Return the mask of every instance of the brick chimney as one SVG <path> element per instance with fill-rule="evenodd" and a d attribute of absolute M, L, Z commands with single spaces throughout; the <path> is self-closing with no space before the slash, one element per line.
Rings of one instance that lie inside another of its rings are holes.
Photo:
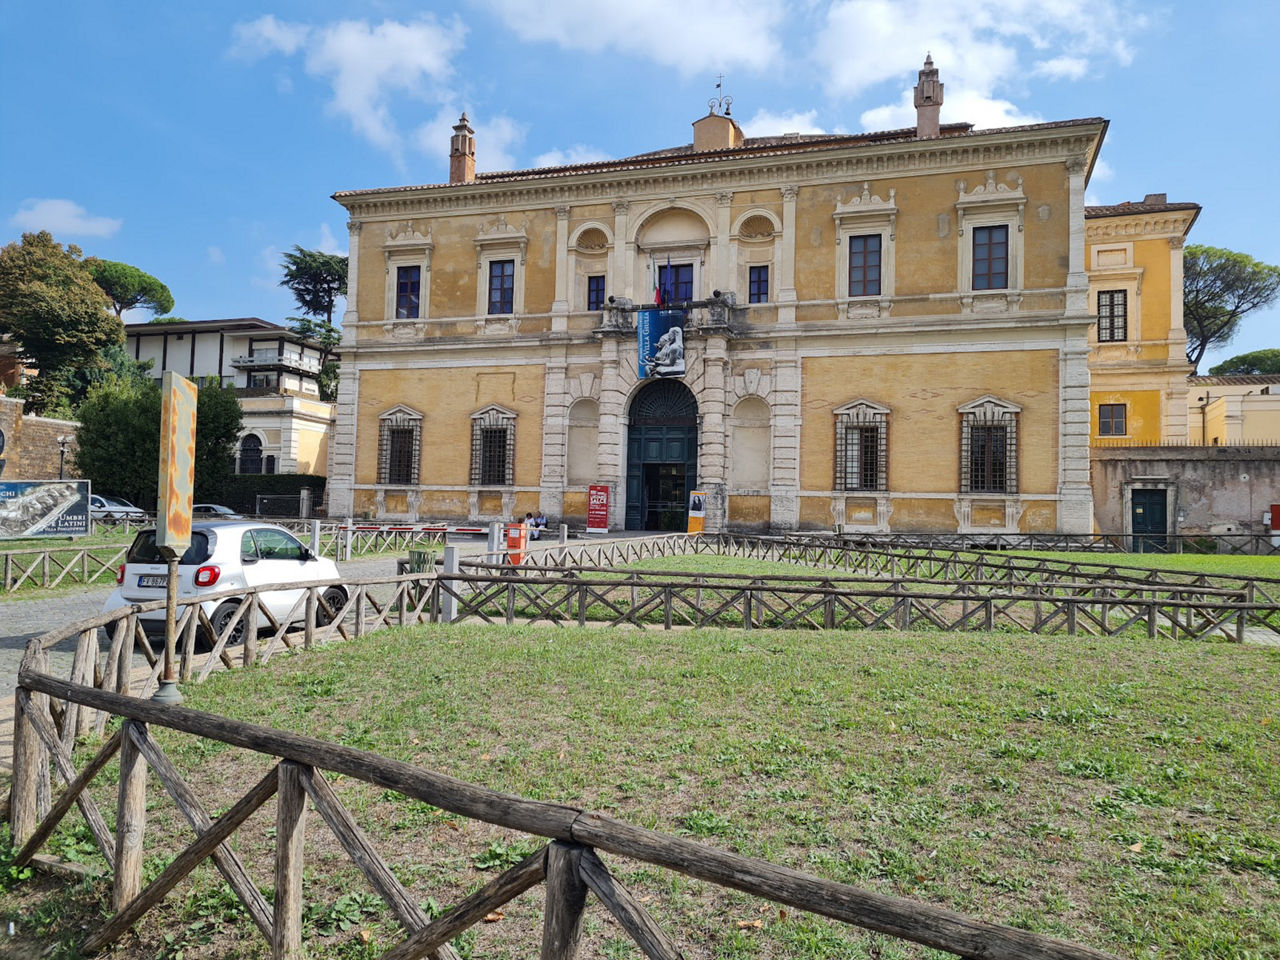
<path fill-rule="evenodd" d="M 470 126 L 465 112 L 463 112 L 458 123 L 453 127 L 454 133 L 450 142 L 450 183 L 468 183 L 475 181 L 475 142 L 474 131 Z"/>
<path fill-rule="evenodd" d="M 940 123 L 939 119 L 940 107 L 943 102 L 944 86 L 938 79 L 938 70 L 934 67 L 931 54 L 927 54 L 924 64 L 918 75 L 918 83 L 914 88 L 914 104 L 917 110 L 917 138 L 936 138 L 940 136 Z"/>

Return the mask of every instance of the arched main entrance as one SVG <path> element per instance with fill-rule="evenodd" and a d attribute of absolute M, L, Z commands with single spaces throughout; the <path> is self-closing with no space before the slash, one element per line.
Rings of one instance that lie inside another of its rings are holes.
<path fill-rule="evenodd" d="M 626 479 L 626 529 L 685 531 L 689 494 L 697 484 L 697 402 L 690 389 L 677 379 L 659 379 L 643 387 L 632 400 L 629 409 L 628 453 Z"/>

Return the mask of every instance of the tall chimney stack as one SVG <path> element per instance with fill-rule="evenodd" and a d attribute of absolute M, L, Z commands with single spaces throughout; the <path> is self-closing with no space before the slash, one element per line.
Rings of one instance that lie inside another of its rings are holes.
<path fill-rule="evenodd" d="M 938 81 L 938 70 L 934 67 L 931 54 L 927 54 L 924 64 L 918 75 L 919 82 L 914 88 L 914 104 L 917 110 L 917 138 L 936 138 L 940 136 L 940 123 L 939 119 L 940 107 L 943 102 L 944 85 Z"/>
<path fill-rule="evenodd" d="M 465 112 L 463 112 L 458 123 L 453 127 L 454 133 L 450 142 L 450 183 L 468 183 L 475 181 L 475 142 L 474 131 L 470 126 Z"/>

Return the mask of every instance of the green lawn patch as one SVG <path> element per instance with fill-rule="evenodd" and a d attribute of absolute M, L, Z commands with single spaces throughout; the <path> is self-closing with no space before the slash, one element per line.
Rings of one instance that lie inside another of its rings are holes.
<path fill-rule="evenodd" d="M 387 631 L 186 688 L 188 706 L 346 743 L 501 790 L 590 809 L 856 885 L 1079 941 L 1129 957 L 1264 957 L 1280 940 L 1280 652 L 1256 647 L 993 634 L 662 631 L 438 626 Z M 938 954 L 778 908 L 654 868 L 605 857 L 691 957 L 918 957 Z M 402 879 L 429 910 L 447 906 L 532 849 L 531 841 L 344 778 L 334 787 Z M 313 813 L 308 829 L 308 944 L 314 956 L 363 957 L 390 945 L 394 926 Z M 219 897 L 214 873 L 205 871 L 148 920 L 120 957 L 267 955 L 250 924 Z M 228 807 L 267 767 L 268 759 L 156 730 L 212 810 Z M 542 894 L 535 889 L 460 942 L 464 956 L 528 956 L 536 953 Z M 189 834 L 153 780 L 149 849 L 157 872 Z M 235 842 L 255 878 L 269 888 L 272 812 L 266 811 Z M 599 906 L 590 908 L 586 956 L 639 957 Z M 33 893 L 0 919 L 37 915 L 41 899 Z M 84 846 L 74 832 L 58 842 L 73 852 Z"/>

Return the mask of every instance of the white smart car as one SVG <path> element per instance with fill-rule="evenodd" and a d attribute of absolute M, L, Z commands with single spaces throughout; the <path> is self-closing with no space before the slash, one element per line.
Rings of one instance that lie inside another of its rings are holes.
<path fill-rule="evenodd" d="M 260 594 L 274 617 L 297 620 L 305 617 L 305 604 L 292 609 L 304 590 L 287 585 L 340 579 L 335 562 L 315 555 L 289 531 L 274 524 L 241 521 L 195 523 L 192 527 L 191 544 L 179 561 L 178 601 L 233 589 L 282 585 Z M 156 532 L 153 528 L 139 531 L 117 575 L 117 589 L 105 600 L 104 611 L 132 604 L 165 599 L 168 571 L 156 545 Z M 237 609 L 238 599 L 231 598 L 201 603 L 214 628 L 220 633 Z M 335 582 L 320 593 L 326 605 L 335 612 L 345 603 L 348 595 L 345 587 Z M 164 609 L 141 614 L 140 619 L 148 633 L 163 633 Z M 243 639 L 243 617 L 229 640 L 234 643 Z M 328 622 L 322 607 L 319 618 Z"/>

